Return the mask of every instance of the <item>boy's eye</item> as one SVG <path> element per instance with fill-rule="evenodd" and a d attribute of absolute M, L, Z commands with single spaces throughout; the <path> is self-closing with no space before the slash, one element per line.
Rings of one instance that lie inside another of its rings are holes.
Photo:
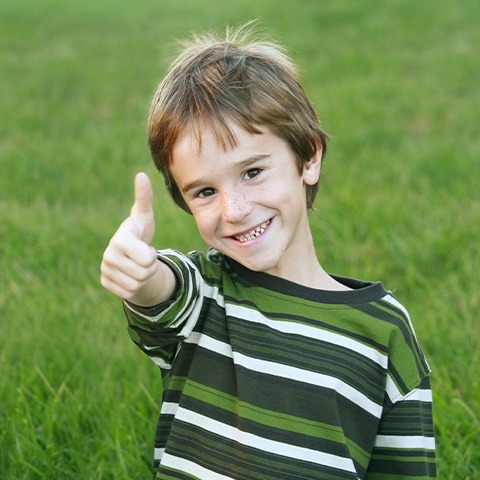
<path fill-rule="evenodd" d="M 245 179 L 251 179 L 259 175 L 262 171 L 262 169 L 258 168 L 253 168 L 248 170 L 247 170 L 244 175 Z"/>
<path fill-rule="evenodd" d="M 202 190 L 201 189 L 198 193 L 197 191 L 196 197 L 205 198 L 210 196 L 214 194 L 215 193 L 215 189 L 211 188 L 206 188 Z"/>

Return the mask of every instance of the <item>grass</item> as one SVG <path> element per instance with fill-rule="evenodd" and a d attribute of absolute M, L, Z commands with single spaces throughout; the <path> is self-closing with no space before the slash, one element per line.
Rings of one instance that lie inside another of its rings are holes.
<path fill-rule="evenodd" d="M 178 213 L 161 188 L 161 180 L 153 171 L 145 142 L 145 119 L 149 100 L 172 54 L 170 43 L 191 31 L 261 17 L 263 27 L 288 46 L 302 71 L 303 80 L 324 125 L 333 137 L 325 164 L 316 213 L 310 215 L 320 258 L 330 272 L 371 279 L 380 278 L 407 306 L 433 372 L 439 479 L 480 479 L 480 330 L 478 323 L 480 262 L 478 253 L 480 206 L 478 191 L 480 141 L 477 130 L 480 102 L 478 49 L 480 4 L 476 2 L 386 0 L 380 3 L 333 0 L 205 2 L 127 1 L 3 1 L 0 6 L 0 165 L 0 236 L 2 244 L 0 284 L 0 470 L 4 479 L 150 479 L 152 442 L 161 388 L 156 370 L 129 341 L 119 302 L 100 287 L 98 279 L 100 258 L 110 237 L 127 213 L 132 201 L 132 176 L 141 168 L 156 177 L 157 245 L 187 250 L 203 247 L 190 217 Z"/>

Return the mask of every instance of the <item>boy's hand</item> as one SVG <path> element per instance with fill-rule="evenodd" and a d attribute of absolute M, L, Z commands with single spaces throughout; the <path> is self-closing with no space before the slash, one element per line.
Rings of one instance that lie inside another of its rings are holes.
<path fill-rule="evenodd" d="M 150 246 L 155 230 L 155 225 L 153 207 L 153 195 L 152 186 L 149 177 L 144 173 L 138 173 L 135 178 L 135 202 L 131 209 L 130 216 L 128 220 L 132 221 L 139 239 Z"/>
<path fill-rule="evenodd" d="M 158 303 L 170 295 L 173 291 L 175 284 L 173 273 L 166 265 L 158 261 L 155 248 L 150 245 L 154 235 L 155 225 L 153 207 L 153 194 L 150 179 L 145 173 L 138 173 L 135 178 L 135 202 L 131 209 L 130 216 L 122 223 L 110 242 L 104 253 L 101 268 L 101 284 L 112 293 L 121 298 L 137 304 L 146 306 Z"/>

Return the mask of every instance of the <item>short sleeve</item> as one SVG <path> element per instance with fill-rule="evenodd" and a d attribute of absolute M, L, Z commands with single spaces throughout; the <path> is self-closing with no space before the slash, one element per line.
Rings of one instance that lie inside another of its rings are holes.
<path fill-rule="evenodd" d="M 427 375 L 422 381 L 420 386 L 384 411 L 379 426 L 376 439 L 367 473 L 366 480 L 419 479 L 436 478 L 435 447 L 434 429 L 432 414 L 432 398 L 430 384 L 430 379 Z"/>
<path fill-rule="evenodd" d="M 168 301 L 152 307 L 147 308 L 134 305 L 128 302 L 124 302 L 124 310 L 128 323 L 128 332 L 134 343 L 150 357 L 160 368 L 168 368 L 172 361 L 178 345 L 189 336 L 198 320 L 203 300 L 203 287 L 204 283 L 198 267 L 189 257 L 171 249 L 157 251 L 158 259 L 171 267 L 177 279 L 178 286 L 173 298 Z"/>

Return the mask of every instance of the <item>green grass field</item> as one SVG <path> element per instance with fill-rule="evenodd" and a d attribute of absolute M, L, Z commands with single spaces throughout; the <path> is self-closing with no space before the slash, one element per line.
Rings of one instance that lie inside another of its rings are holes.
<path fill-rule="evenodd" d="M 103 250 L 132 203 L 134 172 L 144 169 L 155 178 L 157 225 L 155 244 L 187 251 L 203 247 L 191 218 L 177 210 L 163 192 L 161 178 L 153 170 L 146 144 L 145 123 L 149 101 L 173 54 L 172 43 L 190 32 L 260 17 L 262 26 L 288 47 L 300 67 L 304 84 L 326 129 L 332 136 L 315 213 L 310 215 L 320 259 L 330 272 L 381 281 L 407 306 L 433 372 L 439 479 L 480 479 L 480 257 L 478 253 L 480 216 L 480 141 L 479 128 L 480 94 L 480 1 L 386 0 L 377 3 L 350 0 L 178 1 L 151 0 L 139 1 L 1 0 L 0 9 L 0 478 L 4 479 L 151 479 L 150 466 L 161 387 L 156 369 L 129 340 L 120 303 L 99 285 L 99 266 Z"/>

